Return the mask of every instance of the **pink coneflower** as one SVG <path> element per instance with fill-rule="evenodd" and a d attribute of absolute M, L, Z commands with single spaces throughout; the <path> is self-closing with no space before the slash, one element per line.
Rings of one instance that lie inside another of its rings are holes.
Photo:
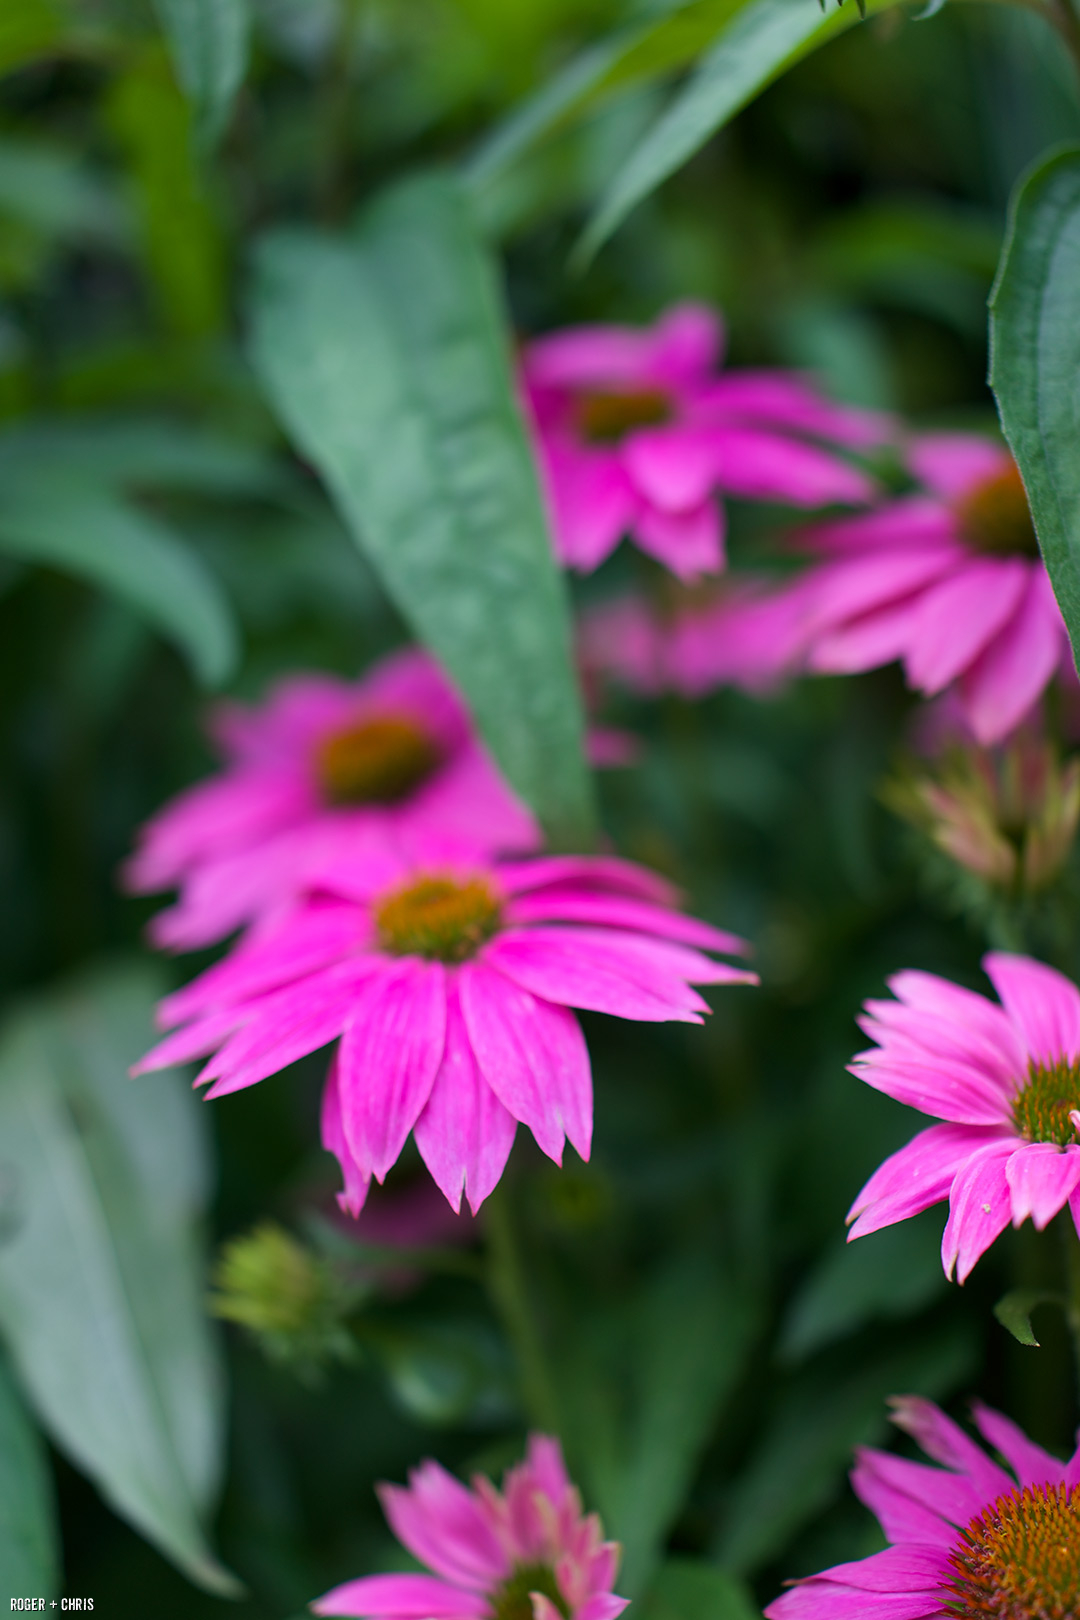
<path fill-rule="evenodd" d="M 910 451 L 911 468 L 929 493 L 904 496 L 867 513 L 818 526 L 806 534 L 802 544 L 826 556 L 814 572 L 806 619 L 810 669 L 851 674 L 901 659 L 910 685 L 929 697 L 954 685 L 973 736 L 984 745 L 1000 741 L 1027 715 L 1055 674 L 1070 665 L 1068 637 L 1038 547 L 1020 474 L 1006 449 L 968 435 L 937 435 L 916 440 Z"/>
<path fill-rule="evenodd" d="M 391 827 L 407 833 L 433 829 L 486 850 L 537 848 L 540 834 L 533 818 L 502 780 L 475 735 L 465 707 L 432 659 L 419 649 L 406 649 L 383 660 L 357 683 L 322 674 L 294 675 L 280 682 L 261 707 L 224 706 L 214 719 L 214 736 L 227 761 L 224 772 L 184 792 L 147 824 L 124 876 L 137 893 L 181 884 L 181 900 L 155 918 L 150 929 L 156 944 L 181 950 L 210 944 L 293 897 L 306 883 L 308 870 L 326 863 L 366 832 Z"/>
<path fill-rule="evenodd" d="M 310 1606 L 316 1614 L 377 1620 L 616 1620 L 628 1603 L 612 1591 L 621 1552 L 617 1544 L 605 1541 L 598 1515 L 583 1515 L 580 1494 L 568 1479 L 558 1440 L 535 1434 L 529 1438 L 526 1460 L 506 1472 L 500 1492 L 488 1478 L 474 1475 L 471 1491 L 430 1459 L 410 1474 L 409 1488 L 385 1485 L 378 1489 L 386 1517 L 399 1541 L 434 1574 L 394 1574 L 365 1577 L 338 1586 Z"/>
<path fill-rule="evenodd" d="M 798 586 L 778 586 L 764 577 L 725 575 L 721 581 L 678 591 L 666 604 L 655 604 L 638 595 L 624 595 L 585 613 L 580 625 L 580 648 L 583 666 L 594 675 L 609 676 L 643 696 L 670 690 L 693 699 L 722 686 L 732 685 L 756 693 L 768 692 L 801 666 L 804 645 L 803 612 Z"/>
<path fill-rule="evenodd" d="M 905 970 L 888 981 L 897 1001 L 869 1000 L 860 1026 L 878 1045 L 852 1060 L 851 1071 L 876 1089 L 943 1122 L 922 1132 L 881 1166 L 858 1195 L 849 1214 L 854 1238 L 895 1223 L 948 1198 L 950 1209 L 941 1250 L 945 1272 L 962 1282 L 1010 1221 L 1017 1227 L 1029 1218 L 1041 1230 L 1067 1203 L 1080 1232 L 1080 990 L 1055 969 L 1021 955 L 990 953 L 982 962 L 1002 1004 L 928 973 Z"/>
<path fill-rule="evenodd" d="M 893 1421 L 916 1440 L 943 1469 L 862 1447 L 851 1477 L 855 1494 L 877 1517 L 890 1545 L 882 1551 L 796 1582 L 764 1611 L 767 1620 L 1074 1620 L 1080 1613 L 1080 1447 L 1066 1464 L 1040 1448 L 1005 1416 L 976 1402 L 973 1417 L 982 1436 L 1009 1464 L 1003 1468 L 930 1401 L 912 1396 L 893 1400 Z"/>
<path fill-rule="evenodd" d="M 500 1179 L 519 1120 L 528 1126 L 543 1151 L 560 1163 L 565 1138 L 586 1158 L 591 1143 L 592 1091 L 588 1052 L 572 1006 L 636 1020 L 699 1022 L 708 1008 L 691 984 L 756 982 L 753 974 L 712 960 L 702 952 L 743 953 L 744 942 L 673 909 L 674 894 L 661 879 L 630 863 L 607 857 L 552 857 L 500 863 L 434 849 L 408 854 L 388 840 L 377 846 L 371 841 L 324 874 L 326 890 L 161 1004 L 161 1024 L 181 1027 L 143 1061 L 140 1070 L 215 1053 L 198 1078 L 215 1098 L 255 1083 L 337 1039 L 324 1099 L 322 1140 L 343 1166 L 343 1208 L 359 1210 L 372 1177 L 382 1181 L 412 1132 L 433 1178 L 456 1209 L 464 1192 L 474 1212 Z"/>
<path fill-rule="evenodd" d="M 685 305 L 670 310 L 649 331 L 608 325 L 573 328 L 529 343 L 523 355 L 523 375 L 553 514 L 557 548 L 562 561 L 584 573 L 594 570 L 626 535 L 680 578 L 691 579 L 723 567 L 724 525 L 716 493 L 809 507 L 866 501 L 874 490 L 869 478 L 845 461 L 808 440 L 817 437 L 858 448 L 876 442 L 890 430 L 881 418 L 831 405 L 800 377 L 777 372 L 716 373 L 723 333 L 715 314 L 701 306 Z"/>

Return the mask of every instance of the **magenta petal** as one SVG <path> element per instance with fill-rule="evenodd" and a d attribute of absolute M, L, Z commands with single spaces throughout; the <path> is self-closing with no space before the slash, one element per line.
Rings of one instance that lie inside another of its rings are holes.
<path fill-rule="evenodd" d="M 491 943 L 485 954 L 486 960 L 525 989 L 547 1001 L 642 1021 L 698 1021 L 708 1005 L 688 986 L 686 974 L 667 966 L 673 959 L 681 968 L 683 955 L 694 957 L 688 949 L 611 931 L 551 927 L 507 931 Z M 692 975 L 707 983 L 720 968 L 702 956 L 702 967 Z"/>
<path fill-rule="evenodd" d="M 516 1130 L 516 1122 L 487 1083 L 477 1065 L 461 1011 L 456 980 L 451 980 L 448 990 L 446 1038 L 442 1062 L 426 1104 L 414 1127 L 415 1142 L 433 1178 L 455 1210 L 459 1210 L 464 1190 L 474 1214 L 499 1181 L 508 1158 Z"/>
<path fill-rule="evenodd" d="M 824 1578 L 865 1592 L 894 1593 L 909 1591 L 938 1591 L 949 1570 L 949 1565 L 940 1548 L 934 1545 L 908 1545 L 888 1547 L 863 1559 L 833 1566 L 823 1573 Z"/>
<path fill-rule="evenodd" d="M 854 1223 L 848 1238 L 856 1238 L 915 1215 L 947 1197 L 957 1172 L 976 1149 L 987 1144 L 988 1134 L 985 1129 L 952 1123 L 931 1126 L 887 1159 L 867 1182 L 852 1204 L 847 1220 Z"/>
<path fill-rule="evenodd" d="M 901 1042 L 890 1042 L 889 1046 L 872 1049 L 857 1056 L 849 1066 L 853 1074 L 870 1086 L 919 1111 L 958 1124 L 998 1127 L 1007 1122 L 1009 1115 L 1007 1103 L 989 1078 L 973 1065 L 962 1061 L 930 1057 L 922 1050 L 904 1047 Z"/>
<path fill-rule="evenodd" d="M 345 1135 L 361 1171 L 381 1181 L 399 1156 L 407 1138 L 429 1096 L 442 1059 L 446 1024 L 446 975 L 442 964 L 405 957 L 374 977 L 354 1003 L 342 1037 L 339 1055 L 340 1092 Z"/>
<path fill-rule="evenodd" d="M 499 875 L 510 894 L 519 894 L 556 884 L 573 886 L 574 892 L 612 892 L 672 907 L 677 899 L 677 892 L 670 882 L 646 868 L 616 856 L 545 856 L 522 862 L 502 862 Z"/>
<path fill-rule="evenodd" d="M 876 1515 L 889 1542 L 951 1548 L 956 1540 L 956 1527 L 966 1524 L 983 1505 L 976 1491 L 961 1476 L 870 1448 L 858 1447 L 851 1482 L 856 1496 Z"/>
<path fill-rule="evenodd" d="M 994 951 L 983 958 L 983 967 L 998 993 L 1009 1017 L 1018 1031 L 1028 1054 L 1037 1062 L 1051 1065 L 1063 1059 L 1071 1062 L 1080 1057 L 1080 992 L 1070 979 L 1051 967 L 1026 956 Z"/>
<path fill-rule="evenodd" d="M 653 934 L 725 954 L 745 955 L 751 947 L 739 936 L 719 930 L 686 914 L 646 902 L 614 895 L 571 893 L 548 890 L 537 891 L 512 902 L 508 910 L 508 920 L 513 923 L 568 921 L 604 924 L 645 934 Z"/>
<path fill-rule="evenodd" d="M 816 1577 L 797 1585 L 777 1599 L 763 1611 L 766 1620 L 945 1620 L 939 1592 L 923 1591 L 868 1594 L 865 1590 L 835 1584 L 827 1578 Z"/>
<path fill-rule="evenodd" d="M 623 463 L 633 483 L 648 504 L 672 514 L 700 506 L 709 496 L 715 483 L 715 453 L 712 435 L 678 424 L 639 431 L 629 434 L 621 449 Z"/>
<path fill-rule="evenodd" d="M 1025 1143 L 1018 1147 L 1006 1164 L 1006 1177 L 1011 1195 L 1012 1223 L 1018 1227 L 1029 1217 L 1037 1229 L 1042 1230 L 1065 1205 L 1080 1183 L 1080 1146 L 1061 1148 L 1055 1144 Z"/>
<path fill-rule="evenodd" d="M 892 1422 L 915 1439 L 929 1457 L 965 1475 L 982 1503 L 990 1502 L 1013 1490 L 1013 1481 L 965 1431 L 932 1402 L 921 1396 L 904 1396 L 892 1400 Z"/>
<path fill-rule="evenodd" d="M 697 506 L 680 512 L 667 512 L 655 506 L 647 506 L 640 512 L 634 527 L 634 537 L 640 549 L 658 560 L 681 580 L 689 583 L 703 574 L 719 572 L 724 566 L 724 510 L 715 502 L 708 500 Z"/>
<path fill-rule="evenodd" d="M 906 671 L 911 685 L 930 696 L 941 691 L 970 665 L 1012 617 L 1025 592 L 1029 570 L 1023 559 L 978 559 L 923 593 L 912 627 L 911 645 L 906 658 Z"/>
<path fill-rule="evenodd" d="M 1014 1471 L 1021 1486 L 1028 1486 L 1064 1482 L 1066 1465 L 1029 1439 L 1023 1431 L 1009 1419 L 996 1411 L 977 1401 L 972 1405 L 975 1423 L 987 1441 L 1001 1453 Z"/>
<path fill-rule="evenodd" d="M 969 495 L 976 487 L 1009 471 L 1012 465 L 1011 456 L 1001 445 L 976 435 L 953 433 L 921 435 L 913 440 L 908 450 L 909 465 L 917 478 L 943 500 L 952 501 Z"/>
<path fill-rule="evenodd" d="M 590 1155 L 592 1123 L 592 1087 L 587 1048 L 577 1020 L 567 1010 L 537 998 L 480 960 L 461 969 L 459 979 L 462 1009 L 472 1048 L 484 1078 L 509 1112 L 531 1130 L 543 1152 L 560 1164 L 565 1135 L 584 1160 Z"/>
<path fill-rule="evenodd" d="M 1064 628 L 1049 581 L 1041 564 L 1030 564 L 1027 591 L 1012 618 L 965 673 L 960 686 L 967 719 L 977 740 L 985 746 L 1001 741 L 1024 719 L 1062 663 L 1066 643 Z"/>
<path fill-rule="evenodd" d="M 360 988 L 373 970 L 367 963 L 346 962 L 245 1006 L 245 1022 L 200 1073 L 199 1082 L 216 1080 L 207 1096 L 218 1097 L 256 1083 L 328 1044 L 341 1033 Z"/>
<path fill-rule="evenodd" d="M 481 1594 L 462 1590 L 432 1576 L 421 1574 L 393 1574 L 366 1577 L 338 1586 L 310 1605 L 312 1611 L 321 1616 L 362 1617 L 366 1620 L 482 1620 L 489 1612 L 486 1600 Z"/>
<path fill-rule="evenodd" d="M 958 1282 L 963 1283 L 981 1256 L 1001 1234 L 1011 1219 L 1011 1198 L 1004 1167 L 1016 1144 L 1015 1139 L 1005 1139 L 978 1150 L 957 1174 L 950 1195 L 950 1212 L 942 1241 L 942 1262 L 947 1277 L 955 1271 Z"/>
<path fill-rule="evenodd" d="M 638 498 L 618 457 L 611 452 L 592 452 L 561 448 L 549 451 L 546 461 L 546 483 L 553 512 L 556 550 L 562 562 L 582 572 L 591 572 L 608 556 L 634 522 L 639 506 Z"/>
<path fill-rule="evenodd" d="M 871 500 L 876 490 L 873 481 L 846 461 L 818 447 L 757 428 L 724 426 L 711 429 L 715 479 L 726 492 L 748 499 L 774 501 L 800 506 L 822 506 L 835 503 L 858 504 Z"/>
<path fill-rule="evenodd" d="M 323 1093 L 320 1120 L 320 1131 L 323 1147 L 337 1158 L 343 1175 L 344 1189 L 337 1196 L 340 1207 L 355 1218 L 363 1207 L 370 1184 L 370 1176 L 364 1174 L 353 1155 L 345 1137 L 340 1098 L 338 1052 L 334 1051 Z"/>
<path fill-rule="evenodd" d="M 419 1561 L 453 1584 L 481 1591 L 489 1590 L 510 1572 L 511 1561 L 500 1541 L 484 1502 L 437 1463 L 429 1459 L 410 1473 L 408 1489 L 387 1484 L 378 1487 L 379 1498 L 393 1533 Z"/>

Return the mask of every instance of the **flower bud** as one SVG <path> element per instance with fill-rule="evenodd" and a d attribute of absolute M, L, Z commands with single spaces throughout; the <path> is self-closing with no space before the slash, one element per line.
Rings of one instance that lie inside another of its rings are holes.
<path fill-rule="evenodd" d="M 311 1375 L 328 1361 L 352 1359 L 356 1346 L 344 1322 L 359 1297 L 357 1287 L 344 1279 L 336 1266 L 272 1222 L 265 1222 L 223 1245 L 213 1277 L 215 1291 L 207 1298 L 212 1314 L 243 1326 L 254 1336 L 270 1359 L 289 1364 L 302 1375 Z"/>

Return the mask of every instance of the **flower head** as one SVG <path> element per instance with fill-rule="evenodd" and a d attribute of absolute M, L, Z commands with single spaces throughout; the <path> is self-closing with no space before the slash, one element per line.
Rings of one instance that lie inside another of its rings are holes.
<path fill-rule="evenodd" d="M 715 492 L 806 507 L 867 501 L 874 488 L 865 475 L 812 438 L 863 448 L 889 432 L 883 420 L 832 405 L 800 377 L 778 372 L 716 373 L 722 334 L 716 315 L 701 306 L 681 305 L 667 312 L 650 330 L 598 325 L 571 329 L 536 340 L 525 351 L 522 370 L 552 508 L 559 556 L 570 566 L 589 573 L 613 551 L 624 533 L 683 580 L 723 567 L 723 516 Z"/>
<path fill-rule="evenodd" d="M 971 733 L 983 745 L 1000 741 L 1024 719 L 1054 676 L 1070 667 L 1069 644 L 1063 620 L 1042 562 L 1018 469 L 1007 451 L 981 438 L 950 433 L 916 440 L 910 451 L 911 467 L 927 492 L 904 496 L 864 514 L 820 525 L 805 535 L 802 543 L 825 557 L 812 572 L 806 603 L 809 668 L 819 672 L 852 673 L 901 659 L 910 685 L 928 697 L 955 687 Z"/>
<path fill-rule="evenodd" d="M 982 962 L 1001 1004 L 931 974 L 906 970 L 888 981 L 896 1001 L 868 1001 L 860 1026 L 879 1044 L 852 1060 L 851 1071 L 881 1092 L 944 1122 L 928 1128 L 882 1164 L 858 1195 L 849 1214 L 854 1238 L 903 1220 L 948 1197 L 950 1209 L 941 1252 L 946 1273 L 964 1281 L 982 1255 L 1010 1223 L 1017 1227 L 1029 1217 L 1040 1230 L 1068 1203 L 1080 1232 L 1080 990 L 1055 969 L 1019 954 L 991 953 Z"/>
<path fill-rule="evenodd" d="M 475 736 L 463 704 L 429 655 L 409 648 L 385 659 L 358 682 L 348 683 L 327 675 L 295 675 L 281 682 L 260 708 L 225 707 L 216 718 L 215 735 L 227 761 L 224 772 L 182 794 L 149 822 L 125 874 L 130 887 L 141 893 L 180 884 L 180 903 L 159 914 L 150 927 L 157 944 L 183 950 L 209 944 L 293 899 L 314 867 L 323 865 L 365 833 L 393 828 L 409 833 L 433 828 L 483 850 L 536 848 L 540 833 L 531 815 L 503 782 Z"/>
<path fill-rule="evenodd" d="M 368 842 L 330 864 L 313 896 L 160 1005 L 161 1022 L 176 1029 L 141 1063 L 140 1070 L 214 1053 L 199 1077 L 215 1097 L 252 1085 L 332 1041 L 337 1041 L 323 1101 L 323 1142 L 341 1162 L 345 1183 L 342 1206 L 357 1213 L 372 1177 L 382 1180 L 412 1133 L 434 1179 L 456 1209 L 464 1192 L 474 1211 L 500 1179 L 519 1120 L 529 1127 L 543 1151 L 560 1163 L 565 1138 L 586 1158 L 591 1143 L 592 1097 L 588 1050 L 571 1006 L 638 1020 L 699 1022 L 708 1008 L 692 984 L 756 982 L 753 974 L 713 960 L 704 952 L 743 953 L 744 942 L 674 909 L 674 894 L 661 879 L 614 858 L 549 857 L 520 862 L 486 860 L 425 841 L 418 851 L 388 839 Z"/>
<path fill-rule="evenodd" d="M 1067 1463 L 1041 1449 L 1004 1415 L 976 1403 L 973 1417 L 983 1439 L 999 1453 L 1008 1467 L 1000 1465 L 934 1404 L 917 1396 L 894 1400 L 893 1421 L 913 1437 L 940 1468 L 870 1449 L 859 1449 L 851 1481 L 857 1497 L 878 1517 L 890 1545 L 880 1552 L 797 1582 L 764 1611 L 767 1620 L 1073 1620 L 1080 1611 L 1080 1446 Z"/>
<path fill-rule="evenodd" d="M 605 1541 L 598 1516 L 583 1515 L 580 1495 L 568 1478 L 558 1440 L 533 1434 L 524 1461 L 506 1472 L 501 1492 L 487 1477 L 474 1476 L 471 1491 L 431 1459 L 411 1473 L 408 1488 L 383 1484 L 378 1490 L 386 1516 L 399 1541 L 434 1574 L 401 1574 L 364 1577 L 338 1586 L 310 1606 L 318 1616 L 360 1616 L 368 1620 L 559 1620 L 616 1620 L 628 1603 L 611 1591 L 620 1557 L 617 1544 Z"/>

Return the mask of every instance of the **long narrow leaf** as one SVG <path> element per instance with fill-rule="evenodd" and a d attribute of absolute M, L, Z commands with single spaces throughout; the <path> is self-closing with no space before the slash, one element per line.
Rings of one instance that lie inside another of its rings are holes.
<path fill-rule="evenodd" d="M 143 968 L 119 969 L 35 1004 L 10 1022 L 0 1043 L 0 1138 L 6 1171 L 14 1178 L 15 1231 L 0 1249 L 0 1329 L 8 1343 L 23 1387 L 56 1444 L 97 1483 L 108 1502 L 197 1582 L 211 1590 L 236 1595 L 236 1583 L 211 1555 L 200 1521 L 217 1493 L 221 1456 L 220 1375 L 202 1304 L 195 1226 L 206 1199 L 205 1147 L 196 1106 L 181 1075 L 172 1073 L 133 1084 L 126 1069 L 149 1041 L 157 982 Z"/>
<path fill-rule="evenodd" d="M 999 272 L 990 300 L 991 380 L 1005 434 L 1019 466 L 1029 498 L 1043 556 L 1071 638 L 1075 658 L 1080 654 L 1080 269 L 1080 147 L 1070 146 L 1042 158 L 1017 184 Z"/>
<path fill-rule="evenodd" d="M 210 685 L 222 682 L 233 669 L 237 654 L 237 635 L 229 606 L 220 587 L 192 550 L 157 519 L 105 490 L 75 482 L 53 486 L 47 474 L 12 478 L 10 489 L 0 495 L 0 553 L 57 568 L 93 582 L 126 602 L 180 647 L 201 679 Z"/>
<path fill-rule="evenodd" d="M 50 1467 L 44 1443 L 25 1410 L 6 1364 L 0 1359 L 0 1553 L 0 1594 L 53 1595 L 58 1585 L 57 1531 Z"/>
<path fill-rule="evenodd" d="M 582 748 L 583 719 L 572 666 L 568 606 L 550 546 L 535 468 L 514 391 L 497 285 L 459 189 L 446 179 L 422 178 L 392 189 L 367 214 L 357 237 L 347 241 L 294 233 L 273 235 L 261 245 L 254 301 L 254 358 L 271 397 L 300 451 L 320 469 L 350 530 L 372 561 L 398 607 L 445 666 L 466 698 L 498 763 L 559 844 L 582 845 L 592 837 L 592 802 Z"/>
<path fill-rule="evenodd" d="M 860 20 L 854 0 L 848 0 L 838 9 L 823 12 L 813 0 L 754 0 L 736 13 L 691 78 L 617 172 L 583 235 L 580 252 L 592 255 L 640 202 L 683 164 L 765 86 L 810 51 Z"/>
<path fill-rule="evenodd" d="M 224 128 L 232 103 L 246 71 L 251 20 L 248 0 L 156 0 L 157 11 L 170 43 L 179 82 L 196 109 L 196 129 L 203 144 L 211 144 Z"/>

